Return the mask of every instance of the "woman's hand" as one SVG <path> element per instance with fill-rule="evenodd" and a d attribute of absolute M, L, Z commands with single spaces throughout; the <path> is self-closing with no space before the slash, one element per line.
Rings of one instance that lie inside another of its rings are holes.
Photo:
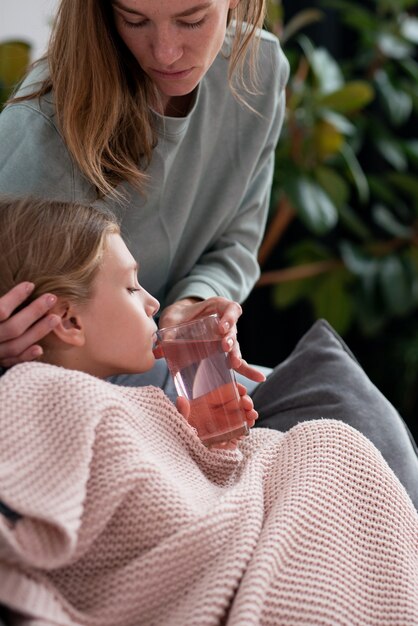
<path fill-rule="evenodd" d="M 48 310 L 56 303 L 56 297 L 50 293 L 42 295 L 17 313 L 13 313 L 29 296 L 34 288 L 33 283 L 25 282 L 19 284 L 0 298 L 0 366 L 7 367 L 26 361 L 30 361 L 42 355 L 42 348 L 36 343 L 47 335 L 57 324 L 60 319 L 58 315 L 48 314 Z"/>
<path fill-rule="evenodd" d="M 258 412 L 254 408 L 253 402 L 251 398 L 247 393 L 245 386 L 237 382 L 237 387 L 239 395 L 241 408 L 244 412 L 246 421 L 249 428 L 253 427 L 258 416 Z M 176 407 L 180 414 L 188 421 L 190 416 L 190 404 L 187 398 L 179 396 L 176 400 Z M 236 449 L 239 439 L 233 439 L 231 440 L 212 445 L 211 448 L 216 449 Z"/>
<path fill-rule="evenodd" d="M 159 324 L 160 328 L 175 325 L 216 313 L 219 317 L 219 331 L 222 336 L 222 348 L 228 354 L 230 367 L 244 376 L 256 382 L 263 382 L 265 378 L 264 374 L 251 366 L 242 358 L 237 336 L 237 322 L 242 313 L 240 304 L 222 297 L 214 297 L 204 300 L 192 298 L 181 300 L 167 307 L 161 314 Z M 158 345 L 154 352 L 157 359 L 163 356 L 161 349 Z"/>

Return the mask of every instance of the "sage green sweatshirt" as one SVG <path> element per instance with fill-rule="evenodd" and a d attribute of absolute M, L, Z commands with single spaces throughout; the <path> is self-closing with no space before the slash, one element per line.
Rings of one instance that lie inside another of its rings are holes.
<path fill-rule="evenodd" d="M 140 264 L 139 279 L 143 286 L 161 301 L 162 307 L 178 299 L 192 296 L 205 298 L 217 295 L 240 301 L 246 298 L 259 275 L 257 253 L 267 218 L 276 144 L 281 130 L 285 106 L 285 86 L 288 76 L 288 64 L 275 37 L 262 31 L 259 52 L 258 70 L 259 80 L 256 95 L 245 95 L 246 101 L 256 112 L 240 103 L 232 94 L 228 82 L 228 59 L 220 53 L 197 88 L 193 105 L 185 118 L 174 118 L 155 115 L 159 140 L 148 169 L 149 181 L 145 197 L 127 184 L 123 185 L 125 196 L 123 203 L 110 198 L 97 201 L 94 187 L 86 180 L 69 154 L 57 124 L 52 93 L 42 98 L 9 105 L 0 115 L 0 193 L 23 195 L 32 194 L 48 198 L 106 205 L 121 218 L 122 232 L 132 253 Z M 46 64 L 36 66 L 22 85 L 20 93 L 45 76 Z"/>

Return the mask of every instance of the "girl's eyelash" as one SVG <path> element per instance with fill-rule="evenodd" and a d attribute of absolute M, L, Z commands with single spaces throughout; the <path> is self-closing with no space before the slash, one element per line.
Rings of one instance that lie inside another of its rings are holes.
<path fill-rule="evenodd" d="M 134 292 L 138 292 L 141 290 L 138 288 L 127 288 L 128 292 L 131 294 L 136 293 Z"/>

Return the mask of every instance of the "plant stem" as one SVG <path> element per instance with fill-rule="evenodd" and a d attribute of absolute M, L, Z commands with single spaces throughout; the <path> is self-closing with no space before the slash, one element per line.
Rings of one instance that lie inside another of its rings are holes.
<path fill-rule="evenodd" d="M 259 251 L 258 260 L 260 267 L 262 267 L 290 224 L 296 216 L 296 212 L 286 196 L 282 196 L 279 202 L 274 216 L 267 229 L 266 234 Z"/>
<path fill-rule="evenodd" d="M 343 267 L 343 263 L 342 260 L 332 259 L 331 260 L 321 261 L 313 263 L 296 266 L 280 270 L 274 270 L 262 273 L 256 285 L 256 287 L 264 286 L 308 278 Z"/>

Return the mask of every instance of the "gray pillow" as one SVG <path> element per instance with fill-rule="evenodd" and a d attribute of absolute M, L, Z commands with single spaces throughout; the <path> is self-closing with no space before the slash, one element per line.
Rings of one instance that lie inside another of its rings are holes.
<path fill-rule="evenodd" d="M 261 414 L 256 426 L 286 431 L 299 422 L 310 419 L 327 418 L 342 420 L 364 434 L 379 449 L 389 465 L 406 488 L 414 504 L 418 509 L 418 461 L 416 445 L 405 423 L 392 405 L 370 380 L 342 339 L 325 320 L 318 320 L 302 338 L 288 358 L 276 367 L 264 383 L 260 384 L 253 394 L 254 405 Z"/>

